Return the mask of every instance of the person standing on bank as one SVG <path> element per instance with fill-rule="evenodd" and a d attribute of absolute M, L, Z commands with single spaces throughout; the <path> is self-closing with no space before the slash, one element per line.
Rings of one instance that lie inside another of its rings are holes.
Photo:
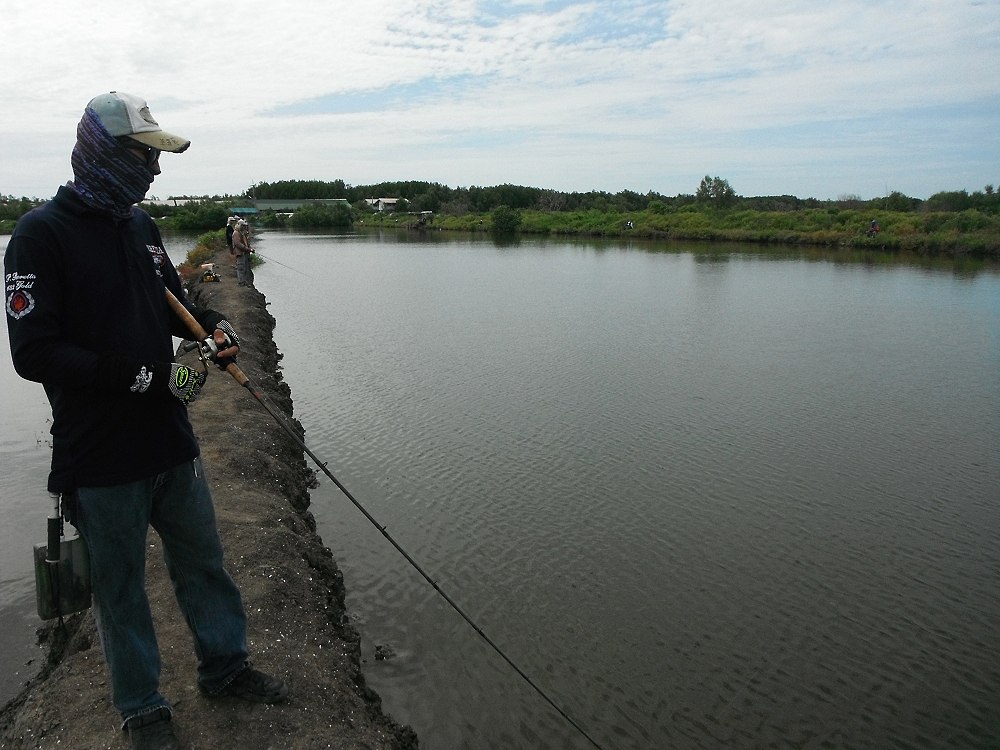
<path fill-rule="evenodd" d="M 136 207 L 159 173 L 160 151 L 184 152 L 190 141 L 160 129 L 143 99 L 115 91 L 92 98 L 80 120 L 71 160 L 75 180 L 59 188 L 55 198 L 19 219 L 4 255 L 5 304 L 13 365 L 21 377 L 42 383 L 52 409 L 52 460 L 47 489 L 62 495 L 66 514 L 85 540 L 90 557 L 94 612 L 111 679 L 112 699 L 135 749 L 167 750 L 180 747 L 171 725 L 172 705 L 159 693 L 160 657 L 144 583 L 145 548 L 149 525 L 159 533 L 176 598 L 194 636 L 198 685 L 207 697 L 231 696 L 262 703 L 280 703 L 288 697 L 286 684 L 251 667 L 246 646 L 246 616 L 239 590 L 223 566 L 223 554 L 209 488 L 186 408 L 199 394 L 207 374 L 174 362 L 172 336 L 191 337 L 168 305 L 164 288 L 184 300 L 180 279 L 166 253 L 158 229 L 147 213 Z M 223 369 L 239 352 L 239 337 L 220 313 L 184 303 L 220 348 L 215 363 Z"/>
<path fill-rule="evenodd" d="M 236 256 L 237 279 L 239 286 L 253 286 L 253 275 L 251 263 L 251 254 L 253 250 L 249 243 L 249 226 L 243 218 L 237 221 L 236 230 L 233 234 L 233 250 Z"/>
<path fill-rule="evenodd" d="M 234 269 L 235 267 L 235 255 L 233 247 L 233 237 L 237 220 L 237 216 L 230 216 L 227 221 L 226 234 L 228 248 L 231 259 L 231 264 Z"/>

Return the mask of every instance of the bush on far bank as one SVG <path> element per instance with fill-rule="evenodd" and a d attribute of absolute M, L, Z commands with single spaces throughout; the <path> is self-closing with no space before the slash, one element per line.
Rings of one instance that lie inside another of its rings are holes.
<path fill-rule="evenodd" d="M 350 207 L 344 204 L 326 205 L 311 204 L 300 207 L 288 218 L 288 225 L 294 228 L 350 228 L 353 223 L 353 215 Z"/>

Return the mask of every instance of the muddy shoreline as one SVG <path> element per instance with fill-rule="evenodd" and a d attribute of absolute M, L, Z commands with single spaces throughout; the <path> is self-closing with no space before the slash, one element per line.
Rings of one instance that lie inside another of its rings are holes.
<path fill-rule="evenodd" d="M 214 368 L 202 394 L 189 410 L 208 474 L 229 571 L 241 589 L 248 616 L 248 646 L 256 667 L 285 678 L 292 692 L 287 704 L 272 706 L 208 700 L 200 695 L 195 682 L 196 657 L 163 565 L 158 538 L 152 530 L 148 539 L 147 586 L 163 660 L 161 688 L 174 707 L 174 725 L 184 748 L 240 747 L 244 750 L 314 748 L 403 750 L 419 747 L 415 733 L 383 713 L 379 696 L 367 686 L 361 668 L 360 637 L 347 618 L 343 577 L 331 553 L 316 533 L 308 492 L 317 480 L 300 447 L 247 390 Z M 46 645 L 47 662 L 17 696 L 0 709 L 0 748 L 126 748 L 129 743 L 110 700 L 110 686 L 91 611 L 66 618 L 64 629 L 51 622 L 40 627 L 39 638 Z M 302 434 L 301 426 L 292 418 L 292 396 L 279 371 L 280 357 L 272 337 L 274 323 L 262 293 L 238 286 L 228 260 L 220 254 L 214 259 L 223 271 L 220 283 L 193 283 L 190 295 L 199 304 L 225 313 L 244 343 L 238 363 L 257 389 Z M 194 360 L 194 354 L 185 354 L 180 361 Z"/>

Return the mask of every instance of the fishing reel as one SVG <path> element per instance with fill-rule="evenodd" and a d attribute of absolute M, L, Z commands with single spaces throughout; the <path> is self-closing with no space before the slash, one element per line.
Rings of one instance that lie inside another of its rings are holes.
<path fill-rule="evenodd" d="M 226 370 L 230 364 L 235 364 L 235 355 L 220 356 L 222 352 L 234 347 L 238 349 L 240 342 L 239 338 L 229 322 L 224 319 L 219 319 L 216 323 L 216 332 L 221 333 L 224 339 L 222 343 L 217 343 L 214 333 L 199 341 L 195 340 L 184 342 L 179 349 L 184 352 L 188 352 L 197 349 L 199 357 L 207 373 L 209 361 L 213 363 L 221 369 Z M 197 335 L 203 335 L 205 331 L 199 330 Z"/>
<path fill-rule="evenodd" d="M 199 358 L 206 372 L 208 371 L 208 364 L 217 360 L 220 348 L 212 335 L 202 341 L 186 341 L 180 346 L 180 350 L 185 353 L 192 351 L 197 349 Z M 229 348 L 230 344 L 224 344 L 222 348 Z"/>

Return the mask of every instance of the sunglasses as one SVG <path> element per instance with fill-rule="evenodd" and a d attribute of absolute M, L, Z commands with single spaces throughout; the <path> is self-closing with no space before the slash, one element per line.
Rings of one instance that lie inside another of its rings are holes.
<path fill-rule="evenodd" d="M 136 152 L 142 152 L 145 165 L 149 168 L 152 169 L 156 163 L 161 153 L 161 150 L 146 145 L 133 139 L 127 137 L 123 137 L 118 140 L 127 148 Z"/>

